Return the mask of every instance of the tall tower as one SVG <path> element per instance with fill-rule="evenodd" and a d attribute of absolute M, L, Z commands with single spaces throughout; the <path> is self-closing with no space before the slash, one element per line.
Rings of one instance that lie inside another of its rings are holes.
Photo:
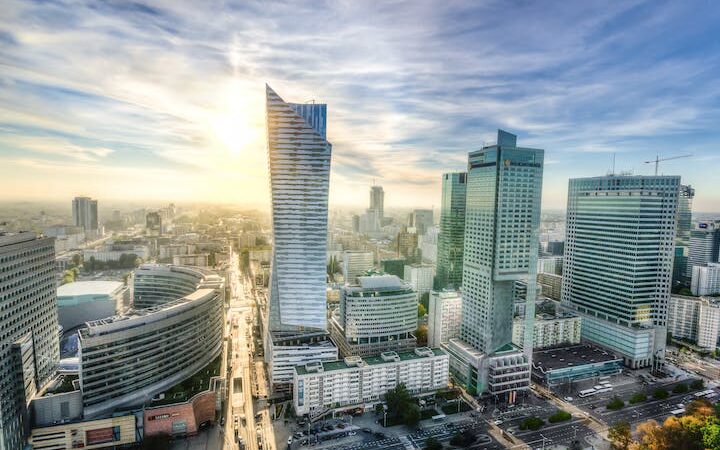
<path fill-rule="evenodd" d="M 273 250 L 270 280 L 269 329 L 273 331 L 290 331 L 304 328 L 326 330 L 326 265 L 329 178 L 330 174 L 331 145 L 326 139 L 327 108 L 325 104 L 302 104 L 286 103 L 266 84 L 268 156 L 272 204 Z"/>
<path fill-rule="evenodd" d="M 680 184 L 680 177 L 676 176 L 610 176 L 573 179 L 569 181 L 565 254 L 563 268 L 562 301 L 565 306 L 574 309 L 583 316 L 582 337 L 621 354 L 626 365 L 632 368 L 646 367 L 663 361 L 666 337 L 667 309 L 670 295 Z"/>
<path fill-rule="evenodd" d="M 691 267 L 688 271 L 688 262 L 690 239 L 692 224 L 692 202 L 696 191 L 690 185 L 681 185 L 678 200 L 677 229 L 675 243 L 675 253 L 673 267 L 673 284 L 689 285 L 691 276 Z"/>
<path fill-rule="evenodd" d="M 447 173 L 442 175 L 442 192 L 440 218 L 440 233 L 438 239 L 437 272 L 435 283 L 435 289 L 440 290 L 448 288 L 458 289 L 462 283 L 462 270 L 465 224 L 467 175 L 466 171 L 459 173 Z"/>
<path fill-rule="evenodd" d="M 27 405 L 32 397 L 50 381 L 59 359 L 58 324 L 55 275 L 55 261 L 54 238 L 37 238 L 34 233 L 25 232 L 16 234 L 0 234 L 0 291 L 2 295 L 0 315 L 0 327 L 3 331 L 0 337 L 0 423 L 0 449 L 18 449 L 23 447 L 23 435 L 29 428 Z"/>
<path fill-rule="evenodd" d="M 384 192 L 382 186 L 375 186 L 375 185 L 371 187 L 370 194 L 370 201 L 369 210 L 372 210 L 376 211 L 377 217 L 381 224 L 384 217 Z"/>
<path fill-rule="evenodd" d="M 72 202 L 72 210 L 74 225 L 78 227 L 81 227 L 86 231 L 98 230 L 98 211 L 97 207 L 98 205 L 97 201 L 88 197 L 75 197 Z"/>

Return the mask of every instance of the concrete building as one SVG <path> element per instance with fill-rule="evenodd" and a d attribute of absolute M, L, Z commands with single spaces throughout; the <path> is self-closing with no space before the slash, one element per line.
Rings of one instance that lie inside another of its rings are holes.
<path fill-rule="evenodd" d="M 353 284 L 357 283 L 357 278 L 365 274 L 374 268 L 374 256 L 373 252 L 357 251 L 344 251 L 342 255 L 343 261 L 342 272 L 343 274 L 343 278 L 347 284 Z"/>
<path fill-rule="evenodd" d="M 688 267 L 688 260 L 690 252 L 690 236 L 692 228 L 692 204 L 695 194 L 695 190 L 690 185 L 681 185 L 679 193 L 678 202 L 677 229 L 675 243 L 675 253 L 673 267 L 673 284 L 689 285 L 692 267 Z"/>
<path fill-rule="evenodd" d="M 533 346 L 534 350 L 563 345 L 568 345 L 579 344 L 581 341 L 581 318 L 575 314 L 569 313 L 560 313 L 555 315 L 549 314 L 538 314 L 535 316 L 533 332 Z M 520 347 L 524 346 L 525 330 L 525 322 L 524 318 L 515 318 L 513 322 L 513 343 Z"/>
<path fill-rule="evenodd" d="M 709 263 L 719 262 L 720 252 L 720 220 L 713 222 L 700 222 L 690 232 L 688 252 L 688 261 L 687 274 L 691 276 L 693 267 L 698 266 L 704 267 Z"/>
<path fill-rule="evenodd" d="M 148 212 L 146 216 L 146 230 L 149 235 L 158 236 L 162 233 L 162 218 L 160 212 L 154 211 L 156 212 Z"/>
<path fill-rule="evenodd" d="M 434 223 L 433 210 L 423 209 L 415 209 L 411 214 L 410 218 L 410 222 L 407 226 L 414 227 L 417 231 L 417 235 L 424 235 L 428 228 L 432 227 Z"/>
<path fill-rule="evenodd" d="M 468 162 L 463 270 L 463 301 L 460 339 L 451 339 L 447 349 L 456 360 L 454 375 L 471 393 L 488 393 L 503 401 L 513 401 L 517 391 L 529 389 L 531 348 L 525 348 L 524 353 L 512 344 L 513 303 L 513 286 L 517 280 L 535 280 L 539 245 L 540 206 L 544 150 L 517 147 L 517 137 L 499 129 L 497 143 L 469 153 Z M 528 321 L 526 342 L 530 342 L 536 294 L 536 283 L 528 283 L 525 309 Z"/>
<path fill-rule="evenodd" d="M 720 263 L 709 263 L 705 266 L 693 266 L 692 270 L 691 285 L 691 290 L 692 294 L 697 296 L 714 295 L 720 293 Z"/>
<path fill-rule="evenodd" d="M 129 304 L 129 290 L 122 282 L 106 281 L 78 281 L 57 287 L 57 298 L 59 322 L 65 332 L 69 331 L 82 325 L 86 322 L 112 316 L 123 311 L 123 304 Z"/>
<path fill-rule="evenodd" d="M 395 275 L 400 278 L 404 278 L 404 268 L 406 264 L 406 260 L 402 258 L 396 259 L 388 259 L 382 260 L 380 264 L 382 272 L 391 275 Z"/>
<path fill-rule="evenodd" d="M 571 179 L 569 185 L 567 216 L 567 235 L 563 277 L 562 302 L 565 307 L 576 311 L 583 317 L 582 338 L 622 355 L 628 367 L 636 368 L 662 364 L 665 348 L 668 306 L 672 276 L 680 176 L 623 176 L 610 175 L 602 177 Z"/>
<path fill-rule="evenodd" d="M 148 308 L 165 304 L 202 288 L 216 289 L 222 293 L 224 282 L 223 277 L 212 271 L 196 267 L 177 266 L 161 264 L 141 264 L 133 273 L 132 283 L 133 287 L 133 306 L 137 309 Z"/>
<path fill-rule="evenodd" d="M 68 450 L 81 448 L 86 449 L 115 448 L 122 446 L 136 444 L 138 439 L 135 415 L 130 414 L 110 418 L 82 421 L 75 421 L 54 426 L 33 428 L 28 442 L 34 450 Z"/>
<path fill-rule="evenodd" d="M 265 356 L 274 387 L 292 382 L 292 374 L 285 369 L 288 363 L 298 364 L 330 358 L 337 359 L 337 351 L 328 340 L 326 310 L 326 265 L 328 222 L 328 199 L 331 153 L 332 145 L 326 139 L 327 119 L 327 105 L 317 103 L 287 103 L 266 84 L 267 137 L 272 207 L 271 211 L 273 242 L 267 322 L 263 327 L 265 331 Z"/>
<path fill-rule="evenodd" d="M 54 238 L 41 238 L 30 232 L 16 233 L 0 233 L 0 331 L 0 438 L 0 449 L 18 449 L 23 447 L 23 441 L 29 427 L 28 405 L 32 397 L 50 381 L 59 359 L 58 324 L 54 262 Z"/>
<path fill-rule="evenodd" d="M 416 346 L 415 332 L 418 323 L 417 310 L 417 299 L 415 291 L 407 284 L 394 275 L 359 276 L 357 286 L 346 285 L 341 292 L 340 305 L 333 313 L 331 319 L 331 336 L 338 347 L 342 356 L 374 356 L 386 351 L 404 351 L 412 349 Z"/>
<path fill-rule="evenodd" d="M 562 275 L 563 256 L 546 256 L 538 259 L 538 274 L 543 273 L 558 275 Z"/>
<path fill-rule="evenodd" d="M 460 332 L 462 305 L 462 299 L 460 291 L 448 290 L 441 291 L 432 291 L 429 298 L 428 319 L 428 333 L 427 331 L 428 346 L 432 348 L 440 348 L 442 344 L 447 344 L 449 340 L 460 336 Z"/>
<path fill-rule="evenodd" d="M 394 388 L 398 383 L 403 383 L 411 394 L 415 395 L 434 392 L 447 386 L 449 381 L 448 357 L 441 349 L 430 349 L 425 347 L 406 352 L 386 352 L 378 356 L 366 358 L 350 357 L 338 361 L 309 363 L 295 367 L 293 377 L 293 401 L 295 410 L 298 415 L 316 415 L 332 408 L 356 406 L 368 409 L 380 401 L 387 391 Z"/>
<path fill-rule="evenodd" d="M 442 193 L 440 217 L 440 233 L 438 237 L 437 254 L 437 275 L 435 281 L 435 289 L 440 290 L 447 288 L 459 288 L 462 284 L 462 267 L 464 243 L 466 202 L 467 172 L 447 173 L 442 175 Z"/>
<path fill-rule="evenodd" d="M 668 311 L 668 332 L 674 339 L 687 341 L 696 345 L 703 350 L 712 351 L 717 347 L 720 324 L 720 299 L 709 297 L 692 297 L 673 295 L 670 299 Z"/>
<path fill-rule="evenodd" d="M 404 258 L 407 262 L 419 262 L 418 234 L 416 233 L 414 228 L 408 228 L 406 227 L 398 233 L 397 240 L 397 251 L 398 257 Z"/>
<path fill-rule="evenodd" d="M 98 201 L 87 197 L 75 197 L 72 202 L 72 212 L 74 225 L 83 228 L 86 232 L 98 231 Z"/>
<path fill-rule="evenodd" d="M 562 288 L 562 276 L 550 273 L 538 273 L 537 277 L 537 281 L 540 285 L 542 290 L 543 295 L 549 298 L 557 301 L 561 300 Z"/>
<path fill-rule="evenodd" d="M 86 263 L 93 259 L 102 262 L 119 261 L 123 255 L 134 255 L 146 261 L 150 256 L 150 248 L 146 245 L 128 245 L 116 246 L 112 244 L 108 244 L 98 249 L 83 249 L 83 259 Z"/>
<path fill-rule="evenodd" d="M 435 267 L 431 264 L 413 264 L 405 266 L 403 279 L 410 285 L 417 295 L 417 299 L 420 300 L 423 295 L 430 292 L 432 290 L 435 271 Z"/>
<path fill-rule="evenodd" d="M 378 218 L 381 224 L 384 218 L 384 192 L 382 186 L 377 186 L 373 185 L 370 190 L 370 204 L 369 209 L 375 211 Z"/>
<path fill-rule="evenodd" d="M 201 267 L 209 267 L 209 253 L 195 253 L 197 254 L 177 255 L 173 255 L 172 260 L 173 265 L 178 265 Z"/>
<path fill-rule="evenodd" d="M 433 226 L 427 229 L 424 235 L 419 236 L 419 243 L 420 253 L 423 261 L 434 265 L 437 261 L 438 240 L 439 230 L 437 227 Z"/>
<path fill-rule="evenodd" d="M 550 387 L 567 386 L 566 394 L 575 396 L 577 392 L 571 391 L 573 382 L 605 376 L 618 375 L 622 370 L 623 362 L 622 358 L 604 349 L 586 344 L 557 348 L 545 349 L 534 352 L 532 374 L 534 381 Z"/>

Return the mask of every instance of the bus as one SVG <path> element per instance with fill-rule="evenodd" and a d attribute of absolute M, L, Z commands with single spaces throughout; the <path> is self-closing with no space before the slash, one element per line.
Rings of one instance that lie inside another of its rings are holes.
<path fill-rule="evenodd" d="M 682 416 L 685 412 L 686 411 L 685 408 L 680 408 L 678 409 L 672 410 L 670 413 L 675 416 L 677 417 Z"/>
<path fill-rule="evenodd" d="M 591 389 L 582 390 L 578 392 L 578 397 L 584 398 L 587 397 L 594 395 L 596 392 L 597 391 L 593 388 L 589 388 Z"/>
<path fill-rule="evenodd" d="M 607 384 L 604 382 L 608 382 L 609 384 L 610 376 L 601 376 L 603 377 L 599 377 L 598 382 L 599 380 L 600 384 Z"/>
<path fill-rule="evenodd" d="M 434 422 L 439 422 L 444 420 L 446 417 L 446 415 L 444 414 L 439 414 L 431 417 Z"/>

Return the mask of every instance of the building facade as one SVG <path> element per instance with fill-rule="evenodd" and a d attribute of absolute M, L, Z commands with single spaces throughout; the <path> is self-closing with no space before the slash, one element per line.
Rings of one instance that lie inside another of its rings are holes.
<path fill-rule="evenodd" d="M 668 331 L 673 339 L 690 342 L 707 351 L 713 351 L 717 346 L 720 327 L 720 299 L 708 297 L 693 297 L 674 295 L 670 298 L 668 313 Z"/>
<path fill-rule="evenodd" d="M 557 301 L 561 300 L 562 286 L 562 276 L 550 273 L 538 273 L 537 277 L 537 281 L 540 285 L 542 290 L 543 295 L 549 298 Z"/>
<path fill-rule="evenodd" d="M 415 228 L 418 234 L 419 235 L 424 235 L 428 228 L 432 227 L 434 222 L 433 215 L 433 210 L 423 209 L 414 209 L 411 216 L 412 217 L 411 221 L 408 225 Z"/>
<path fill-rule="evenodd" d="M 691 285 L 691 290 L 692 294 L 697 296 L 712 295 L 720 293 L 720 263 L 709 263 L 705 266 L 693 266 L 692 270 Z"/>
<path fill-rule="evenodd" d="M 73 222 L 75 226 L 84 228 L 83 229 L 87 232 L 98 230 L 98 201 L 87 197 L 75 197 L 72 202 L 72 208 Z"/>
<path fill-rule="evenodd" d="M 52 379 L 59 357 L 58 320 L 54 266 L 54 238 L 38 238 L 33 232 L 24 232 L 15 234 L 0 233 L 0 331 L 0 429 L 0 449 L 20 449 L 29 429 L 28 406 L 31 398 Z"/>
<path fill-rule="evenodd" d="M 81 448 L 88 449 L 97 449 L 136 444 L 138 441 L 137 437 L 136 417 L 130 414 L 109 418 L 74 422 L 53 426 L 34 428 L 30 434 L 29 443 L 33 450 L 68 450 Z"/>
<path fill-rule="evenodd" d="M 676 176 L 611 176 L 571 179 L 569 183 L 565 255 L 562 292 L 562 302 L 565 307 L 576 311 L 583 316 L 583 338 L 620 354 L 630 368 L 637 368 L 663 363 L 665 348 L 668 306 L 672 278 L 675 236 L 680 178 Z"/>
<path fill-rule="evenodd" d="M 460 332 L 462 305 L 462 297 L 460 291 L 448 290 L 441 291 L 432 291 L 429 298 L 428 319 L 428 330 L 427 334 L 428 346 L 432 348 L 440 348 L 442 344 L 447 344 L 450 339 L 459 337 Z"/>
<path fill-rule="evenodd" d="M 433 283 L 435 268 L 432 264 L 414 264 L 410 265 L 406 265 L 404 269 L 404 276 L 403 278 L 412 288 L 416 292 L 418 300 L 425 294 L 430 292 L 433 287 Z"/>
<path fill-rule="evenodd" d="M 124 305 L 129 304 L 129 290 L 122 282 L 106 281 L 78 281 L 57 287 L 57 296 L 59 323 L 65 332 L 83 325 L 86 322 L 111 316 L 123 311 Z"/>
<path fill-rule="evenodd" d="M 416 340 L 414 334 L 418 324 L 417 311 L 417 299 L 415 291 L 407 284 L 394 275 L 377 275 L 358 277 L 358 286 L 346 285 L 341 292 L 340 305 L 333 313 L 331 320 L 331 334 L 342 356 L 374 356 L 386 351 L 407 351 L 416 347 Z"/>
<path fill-rule="evenodd" d="M 441 290 L 446 288 L 457 289 L 462 285 L 462 268 L 464 241 L 466 201 L 467 173 L 461 172 L 459 173 L 446 173 L 442 175 L 442 192 L 440 218 L 440 233 L 438 237 L 437 256 L 437 275 L 435 281 L 435 290 Z"/>
<path fill-rule="evenodd" d="M 700 222 L 690 232 L 688 255 L 688 266 L 687 271 L 688 275 L 692 274 L 693 267 L 698 266 L 705 266 L 709 263 L 719 262 L 720 253 L 720 221 L 715 222 Z"/>
<path fill-rule="evenodd" d="M 536 350 L 555 346 L 579 344 L 581 341 L 581 318 L 575 314 L 567 313 L 553 314 L 537 314 L 535 318 L 533 332 L 533 348 Z M 525 330 L 525 322 L 524 318 L 515 318 L 513 322 L 513 343 L 518 346 L 524 346 Z"/>
<path fill-rule="evenodd" d="M 370 197 L 369 210 L 375 210 L 381 224 L 384 218 L 384 192 L 382 186 L 377 186 L 373 185 L 370 190 Z"/>
<path fill-rule="evenodd" d="M 675 254 L 673 266 L 673 285 L 677 284 L 687 286 L 690 282 L 691 272 L 688 263 L 690 239 L 690 235 L 692 228 L 692 205 L 695 193 L 695 190 L 690 185 L 681 185 L 678 200 L 677 229 L 675 243 Z"/>
<path fill-rule="evenodd" d="M 133 306 L 137 309 L 159 306 L 185 296 L 201 288 L 216 289 L 222 293 L 224 284 L 223 278 L 214 272 L 196 267 L 190 267 L 161 264 L 141 264 L 133 273 L 132 281 L 133 287 Z"/>
<path fill-rule="evenodd" d="M 374 269 L 374 256 L 373 252 L 357 251 L 343 251 L 343 277 L 346 284 L 357 284 L 357 277 L 365 275 L 370 270 Z"/>
<path fill-rule="evenodd" d="M 435 392 L 448 386 L 449 380 L 449 369 L 448 356 L 441 350 L 424 347 L 408 352 L 386 352 L 378 356 L 366 358 L 350 357 L 333 362 L 311 363 L 295 367 L 293 378 L 293 401 L 296 413 L 300 415 L 308 414 L 312 415 L 334 408 L 357 406 L 367 409 L 380 401 L 387 391 L 402 383 L 412 395 Z"/>

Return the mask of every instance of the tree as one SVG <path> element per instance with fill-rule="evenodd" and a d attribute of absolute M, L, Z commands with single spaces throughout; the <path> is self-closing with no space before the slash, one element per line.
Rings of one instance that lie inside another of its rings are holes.
<path fill-rule="evenodd" d="M 667 390 L 663 389 L 657 389 L 653 392 L 653 396 L 655 399 L 659 399 L 659 400 L 668 398 L 669 394 Z"/>
<path fill-rule="evenodd" d="M 427 339 L 428 329 L 427 325 L 421 325 L 416 329 L 415 333 L 415 337 L 416 335 L 418 345 L 421 346 L 427 345 Z"/>
<path fill-rule="evenodd" d="M 427 313 L 427 311 L 425 307 L 422 303 L 418 303 L 418 318 L 424 317 Z"/>
<path fill-rule="evenodd" d="M 536 431 L 544 425 L 544 421 L 538 417 L 532 416 L 534 417 L 529 417 L 522 421 L 519 426 L 520 430 L 528 430 Z"/>
<path fill-rule="evenodd" d="M 468 447 L 475 441 L 476 437 L 472 432 L 468 430 L 469 431 L 459 432 L 457 433 L 451 438 L 450 443 L 451 445 L 464 448 Z"/>
<path fill-rule="evenodd" d="M 78 253 L 77 253 L 72 256 L 72 264 L 76 267 L 82 265 L 82 255 Z"/>
<path fill-rule="evenodd" d="M 608 437 L 611 443 L 612 450 L 628 450 L 633 442 L 630 425 L 628 422 L 622 421 L 616 423 L 609 428 L 608 433 Z"/>
<path fill-rule="evenodd" d="M 679 383 L 681 384 L 677 384 L 673 389 L 673 392 L 676 393 L 685 393 L 689 390 L 687 385 L 683 383 Z"/>
<path fill-rule="evenodd" d="M 633 395 L 629 400 L 629 404 L 634 404 L 643 402 L 647 400 L 647 395 L 641 392 Z"/>
<path fill-rule="evenodd" d="M 558 410 L 547 419 L 551 423 L 556 423 L 569 420 L 573 417 L 572 416 L 571 414 L 563 410 Z"/>
<path fill-rule="evenodd" d="M 413 403 L 408 403 L 405 407 L 402 413 L 402 418 L 404 424 L 411 427 L 415 426 L 419 422 L 421 418 L 421 414 L 419 406 Z"/>
<path fill-rule="evenodd" d="M 399 418 L 406 407 L 412 403 L 412 397 L 403 383 L 399 383 L 392 389 L 387 392 L 385 396 L 385 400 L 387 405 L 388 414 L 393 418 Z"/>
<path fill-rule="evenodd" d="M 431 436 L 427 439 L 425 443 L 424 450 L 442 450 L 444 445 L 435 438 Z"/>
<path fill-rule="evenodd" d="M 376 404 L 374 409 L 376 414 L 382 414 L 384 411 L 384 406 L 382 403 L 378 403 Z"/>
<path fill-rule="evenodd" d="M 606 405 L 607 409 L 612 410 L 618 410 L 624 407 L 625 405 L 624 401 L 620 398 L 619 397 L 615 397 Z"/>
<path fill-rule="evenodd" d="M 695 390 L 703 389 L 704 387 L 704 381 L 701 379 L 696 379 L 691 382 L 690 387 Z"/>

